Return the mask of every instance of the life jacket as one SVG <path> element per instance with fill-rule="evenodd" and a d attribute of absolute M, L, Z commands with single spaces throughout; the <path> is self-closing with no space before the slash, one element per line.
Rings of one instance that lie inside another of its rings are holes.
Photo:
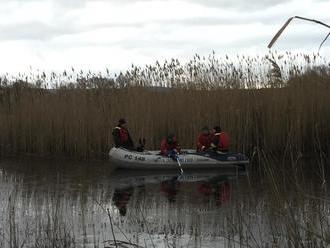
<path fill-rule="evenodd" d="M 121 143 L 125 143 L 127 142 L 129 138 L 129 134 L 127 130 L 125 128 L 117 126 L 116 129 L 120 130 L 119 131 L 119 136 Z"/>
<path fill-rule="evenodd" d="M 212 135 L 206 134 L 201 133 L 198 137 L 197 142 L 197 150 L 200 151 L 201 151 L 203 146 L 204 146 L 206 150 L 207 149 L 210 147 L 211 140 L 211 136 Z"/>
<path fill-rule="evenodd" d="M 221 133 L 215 133 L 214 136 L 215 136 L 219 139 L 218 146 L 218 150 L 220 151 L 227 152 L 229 149 L 229 137 L 228 133 L 224 132 L 219 132 Z"/>
<path fill-rule="evenodd" d="M 169 145 L 166 138 L 162 140 L 161 145 L 161 149 L 160 147 L 161 153 L 161 154 L 167 156 L 170 151 L 176 149 L 179 153 L 180 151 L 180 147 L 176 139 L 177 138 L 174 138 L 173 142 L 170 146 L 170 143 Z"/>

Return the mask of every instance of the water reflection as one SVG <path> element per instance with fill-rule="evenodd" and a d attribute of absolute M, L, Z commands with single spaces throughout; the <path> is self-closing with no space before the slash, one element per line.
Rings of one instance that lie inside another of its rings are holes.
<path fill-rule="evenodd" d="M 109 164 L 95 163 L 86 164 L 61 162 L 48 162 L 2 161 L 1 165 L 0 182 L 1 186 L 0 235 L 0 247 L 11 247 L 15 246 L 32 247 L 37 243 L 41 246 L 47 246 L 54 242 L 60 242 L 57 246 L 76 247 L 102 247 L 106 244 L 110 246 L 110 240 L 139 244 L 143 247 L 154 246 L 154 242 L 162 242 L 156 247 L 163 247 L 165 240 L 170 243 L 168 235 L 191 236 L 196 224 L 196 211 L 204 213 L 213 211 L 231 201 L 233 185 L 243 173 L 236 171 L 227 172 L 215 171 L 188 171 L 182 176 L 176 171 L 159 172 L 155 171 L 113 171 Z M 114 227 L 112 232 L 109 218 L 113 221 Z"/>
<path fill-rule="evenodd" d="M 231 184 L 246 175 L 246 172 L 238 171 L 226 172 L 214 170 L 195 170 L 193 171 L 186 171 L 182 176 L 176 171 L 157 172 L 153 171 L 136 172 L 132 171 L 115 171 L 110 177 L 110 179 L 112 186 L 115 190 L 113 200 L 114 205 L 126 215 L 127 207 L 128 203 L 134 194 L 134 191 L 139 191 L 139 197 L 143 197 L 142 192 L 148 189 L 148 193 L 157 198 L 161 196 L 164 200 L 173 205 L 177 202 L 177 198 L 180 197 L 186 200 L 190 200 L 192 205 L 196 200 L 199 205 L 213 201 L 217 207 L 231 200 L 230 199 L 232 187 Z"/>
<path fill-rule="evenodd" d="M 303 236 L 302 244 L 308 243 L 312 233 L 318 234 L 317 239 L 312 241 L 318 246 L 326 243 L 326 234 L 330 225 L 328 215 L 330 207 L 326 200 L 326 188 L 322 191 L 316 187 L 317 181 L 308 174 L 308 182 L 301 175 L 302 183 L 291 177 L 277 176 L 273 173 L 262 178 L 260 176 L 248 177 L 244 171 L 223 171 L 209 170 L 187 171 L 181 177 L 178 170 L 165 172 L 149 171 L 114 171 L 108 163 L 87 163 L 49 162 L 1 161 L 0 166 L 0 247 L 54 247 L 54 242 L 59 247 L 117 247 L 120 242 L 127 247 L 193 247 L 264 247 L 268 245 L 293 246 Z"/>
<path fill-rule="evenodd" d="M 241 171 L 197 170 L 199 171 L 186 171 L 182 177 L 177 171 L 158 172 L 152 171 L 137 172 L 117 171 L 112 174 L 110 179 L 112 186 L 115 190 L 114 197 L 112 203 L 115 206 L 114 213 L 120 213 L 114 218 L 117 225 L 126 233 L 124 234 L 142 238 L 148 247 L 153 247 L 156 242 L 159 247 L 168 247 L 169 244 L 179 246 L 187 246 L 188 242 L 192 247 L 208 247 L 207 242 L 213 247 L 220 247 L 225 244 L 224 240 L 218 240 L 223 236 L 225 226 L 223 220 L 229 211 L 233 200 L 240 183 L 247 183 L 247 177 L 245 172 Z"/>
<path fill-rule="evenodd" d="M 113 204 L 117 207 L 121 216 L 125 216 L 127 211 L 127 205 L 130 199 L 133 192 L 133 187 L 126 187 L 128 188 L 119 189 L 115 189 L 114 192 L 112 199 Z"/>

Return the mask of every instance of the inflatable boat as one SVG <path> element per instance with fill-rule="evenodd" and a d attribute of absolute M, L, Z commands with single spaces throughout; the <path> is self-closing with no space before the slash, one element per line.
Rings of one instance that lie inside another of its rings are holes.
<path fill-rule="evenodd" d="M 212 152 L 198 153 L 194 150 L 182 150 L 178 157 L 178 161 L 168 157 L 160 155 L 160 151 L 145 151 L 141 152 L 129 150 L 122 148 L 112 148 L 109 152 L 109 156 L 110 160 L 117 168 L 153 170 L 156 169 L 178 169 L 179 162 L 183 170 L 187 169 L 218 168 L 235 168 L 244 169 L 249 163 L 248 157 L 241 153 L 224 153 Z"/>

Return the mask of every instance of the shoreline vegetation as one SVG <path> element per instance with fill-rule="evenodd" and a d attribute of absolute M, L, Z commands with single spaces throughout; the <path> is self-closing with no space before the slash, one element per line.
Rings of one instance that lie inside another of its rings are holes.
<path fill-rule="evenodd" d="M 112 77 L 74 71 L 58 74 L 52 73 L 49 77 L 44 73 L 35 76 L 34 80 L 22 75 L 16 79 L 0 78 L 0 151 L 2 156 L 34 155 L 44 157 L 66 157 L 78 159 L 107 159 L 109 150 L 113 144 L 111 133 L 119 117 L 125 117 L 128 121 L 128 127 L 135 142 L 142 136 L 147 140 L 146 149 L 159 149 L 161 139 L 169 132 L 176 133 L 183 148 L 194 148 L 196 137 L 202 127 L 219 125 L 230 134 L 232 143 L 231 150 L 243 152 L 251 156 L 258 149 L 275 155 L 296 156 L 306 155 L 311 156 L 326 157 L 330 150 L 330 69 L 328 64 L 317 56 L 295 55 L 288 53 L 283 55 L 271 54 L 264 57 L 250 57 L 238 56 L 232 60 L 228 57 L 217 59 L 213 54 L 206 58 L 195 55 L 190 62 L 183 64 L 176 60 L 143 67 L 132 66 L 128 71 Z"/>

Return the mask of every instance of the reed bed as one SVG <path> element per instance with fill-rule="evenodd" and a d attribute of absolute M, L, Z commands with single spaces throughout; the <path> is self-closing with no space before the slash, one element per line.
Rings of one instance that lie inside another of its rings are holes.
<path fill-rule="evenodd" d="M 330 146 L 330 83 L 330 68 L 323 59 L 317 56 L 295 55 L 288 53 L 283 55 L 271 54 L 264 57 L 243 57 L 215 59 L 214 53 L 205 59 L 197 55 L 187 64 L 181 64 L 175 59 L 142 68 L 134 66 L 126 72 L 111 76 L 108 71 L 105 75 L 72 71 L 55 74 L 20 75 L 16 78 L 2 77 L 0 81 L 0 152 L 4 156 L 28 155 L 62 157 L 70 157 L 82 159 L 106 159 L 108 150 L 113 146 L 111 133 L 119 118 L 124 117 L 128 120 L 128 127 L 135 141 L 140 137 L 146 137 L 148 149 L 158 149 L 162 138 L 170 132 L 177 134 L 181 145 L 188 148 L 195 147 L 196 136 L 202 127 L 219 125 L 230 134 L 232 142 L 231 149 L 253 154 L 256 149 L 274 153 L 314 155 L 328 157 Z"/>

